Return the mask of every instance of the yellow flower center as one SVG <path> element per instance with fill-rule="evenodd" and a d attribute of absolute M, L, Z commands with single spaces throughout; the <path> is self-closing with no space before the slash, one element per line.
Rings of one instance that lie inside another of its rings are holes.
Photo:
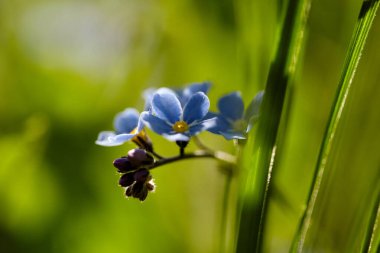
<path fill-rule="evenodd" d="M 182 133 L 186 132 L 188 130 L 188 126 L 186 122 L 182 121 L 178 121 L 173 125 L 173 129 L 175 132 Z"/>
<path fill-rule="evenodd" d="M 137 131 L 137 127 L 133 129 L 130 133 L 131 134 L 136 134 Z"/>
<path fill-rule="evenodd" d="M 247 129 L 248 125 L 246 121 L 242 119 L 238 120 L 233 123 L 233 129 L 236 130 L 241 131 L 245 131 Z"/>

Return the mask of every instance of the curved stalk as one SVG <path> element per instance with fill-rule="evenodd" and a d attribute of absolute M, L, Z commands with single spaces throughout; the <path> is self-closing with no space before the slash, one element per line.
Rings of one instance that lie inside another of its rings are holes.
<path fill-rule="evenodd" d="M 227 163 L 232 164 L 236 164 L 236 157 L 233 156 L 227 153 L 220 151 L 219 151 L 198 150 L 191 153 L 184 153 L 177 156 L 169 157 L 157 160 L 151 165 L 146 168 L 148 169 L 152 169 L 171 163 L 182 160 L 197 158 L 211 158 Z"/>

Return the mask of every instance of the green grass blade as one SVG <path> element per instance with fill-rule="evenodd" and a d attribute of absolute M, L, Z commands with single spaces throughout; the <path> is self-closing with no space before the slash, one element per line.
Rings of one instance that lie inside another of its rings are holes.
<path fill-rule="evenodd" d="M 262 233 L 264 224 L 266 207 L 266 201 L 271 172 L 276 152 L 276 138 L 278 133 L 280 120 L 283 113 L 283 109 L 285 97 L 290 81 L 292 80 L 301 46 L 310 4 L 310 0 L 291 0 L 288 4 L 275 57 L 270 68 L 269 75 L 267 80 L 261 118 L 255 135 L 254 142 L 250 141 L 245 149 L 244 154 L 243 171 L 241 177 L 244 181 L 242 187 L 239 198 L 240 214 L 238 218 L 240 222 L 237 243 L 237 252 L 260 252 L 262 245 Z"/>
<path fill-rule="evenodd" d="M 338 132 L 342 118 L 343 113 L 347 114 L 346 103 L 350 90 L 366 40 L 377 10 L 379 6 L 379 0 L 364 1 L 361 8 L 356 26 L 346 58 L 346 60 L 338 87 L 337 93 L 330 116 L 328 124 L 321 149 L 316 167 L 316 171 L 313 179 L 312 188 L 308 198 L 307 207 L 302 218 L 297 232 L 294 238 L 293 245 L 293 252 L 302 252 L 305 248 L 305 242 L 308 236 L 312 222 L 313 213 L 315 212 L 316 204 L 319 197 L 322 183 L 326 181 L 326 185 L 331 182 L 336 174 L 340 172 L 336 170 L 332 164 L 335 162 L 336 157 L 332 156 L 332 150 L 336 148 L 337 144 L 335 139 L 338 134 L 340 136 L 345 133 L 342 130 Z M 369 181 L 367 185 L 373 185 L 373 181 Z M 374 196 L 379 193 L 375 189 Z M 328 172 L 327 168 L 333 170 Z M 331 176 L 327 177 L 326 172 Z M 372 175 L 376 178 L 377 174 Z"/>
<path fill-rule="evenodd" d="M 362 247 L 361 252 L 370 252 L 368 253 L 374 252 L 378 252 L 380 245 L 380 231 L 379 227 L 380 217 L 380 195 L 378 195 L 377 198 L 376 202 L 374 206 L 372 214 L 370 220 L 367 233 L 366 238 L 363 243 Z"/>

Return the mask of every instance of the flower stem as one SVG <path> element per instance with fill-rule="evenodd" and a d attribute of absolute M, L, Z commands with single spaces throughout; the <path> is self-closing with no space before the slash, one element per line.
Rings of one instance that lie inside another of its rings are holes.
<path fill-rule="evenodd" d="M 184 147 L 180 147 L 180 157 L 183 157 L 185 153 L 185 148 Z"/>
<path fill-rule="evenodd" d="M 236 162 L 236 157 L 233 156 L 227 153 L 220 151 L 214 151 L 202 150 L 198 150 L 191 153 L 184 153 L 184 152 L 177 156 L 159 159 L 146 169 L 153 169 L 167 164 L 181 160 L 189 159 L 194 158 L 211 158 L 231 164 L 235 164 Z"/>
<path fill-rule="evenodd" d="M 203 143 L 197 136 L 193 136 L 192 139 L 193 139 L 195 144 L 201 149 L 203 150 L 212 151 L 212 150 Z"/>
<path fill-rule="evenodd" d="M 155 157 L 158 159 L 163 159 L 165 158 L 154 151 L 149 152 Z"/>

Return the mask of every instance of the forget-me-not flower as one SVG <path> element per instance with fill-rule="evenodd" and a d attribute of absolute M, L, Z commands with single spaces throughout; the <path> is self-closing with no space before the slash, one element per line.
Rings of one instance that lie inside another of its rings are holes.
<path fill-rule="evenodd" d="M 202 92 L 207 95 L 208 92 L 211 86 L 211 83 L 209 82 L 202 82 L 198 83 L 193 83 L 186 86 L 185 88 L 181 89 L 174 89 L 175 92 L 182 106 L 186 106 L 184 105 L 188 102 L 192 95 L 193 95 L 198 92 Z"/>
<path fill-rule="evenodd" d="M 202 92 L 207 95 L 208 92 L 211 86 L 211 82 L 200 82 L 198 83 L 193 83 L 186 86 L 185 88 L 181 89 L 176 89 L 160 88 L 163 89 L 172 90 L 177 97 L 180 102 L 181 106 L 184 107 L 191 97 L 193 95 L 198 92 Z M 157 90 L 158 89 L 151 88 L 147 88 L 143 93 L 143 97 L 145 100 L 145 110 L 148 111 L 151 107 L 151 103 L 153 96 Z"/>
<path fill-rule="evenodd" d="M 260 91 L 254 98 L 244 112 L 244 103 L 239 92 L 230 93 L 226 95 L 219 99 L 218 104 L 219 114 L 209 113 L 207 117 L 217 117 L 216 124 L 217 125 L 207 130 L 213 133 L 223 135 L 227 140 L 236 139 L 246 139 L 247 134 L 250 130 L 258 118 L 260 106 L 263 98 L 264 92 Z"/>
<path fill-rule="evenodd" d="M 171 141 L 188 141 L 190 137 L 195 135 L 202 131 L 212 127 L 215 122 L 215 118 L 209 119 L 204 119 L 208 112 L 210 104 L 208 97 L 201 91 L 195 93 L 190 96 L 186 104 L 182 105 L 179 99 L 175 93 L 169 89 L 165 88 L 160 88 L 153 96 L 151 102 L 151 108 L 148 112 L 144 112 L 141 114 L 141 118 L 146 126 Z"/>
<path fill-rule="evenodd" d="M 106 131 L 100 132 L 96 141 L 96 144 L 103 146 L 117 146 L 122 144 L 132 139 L 138 135 L 142 130 L 144 126 L 140 119 L 139 113 L 136 109 L 132 108 L 128 108 L 123 111 L 117 114 L 114 119 L 114 127 L 115 131 Z"/>

